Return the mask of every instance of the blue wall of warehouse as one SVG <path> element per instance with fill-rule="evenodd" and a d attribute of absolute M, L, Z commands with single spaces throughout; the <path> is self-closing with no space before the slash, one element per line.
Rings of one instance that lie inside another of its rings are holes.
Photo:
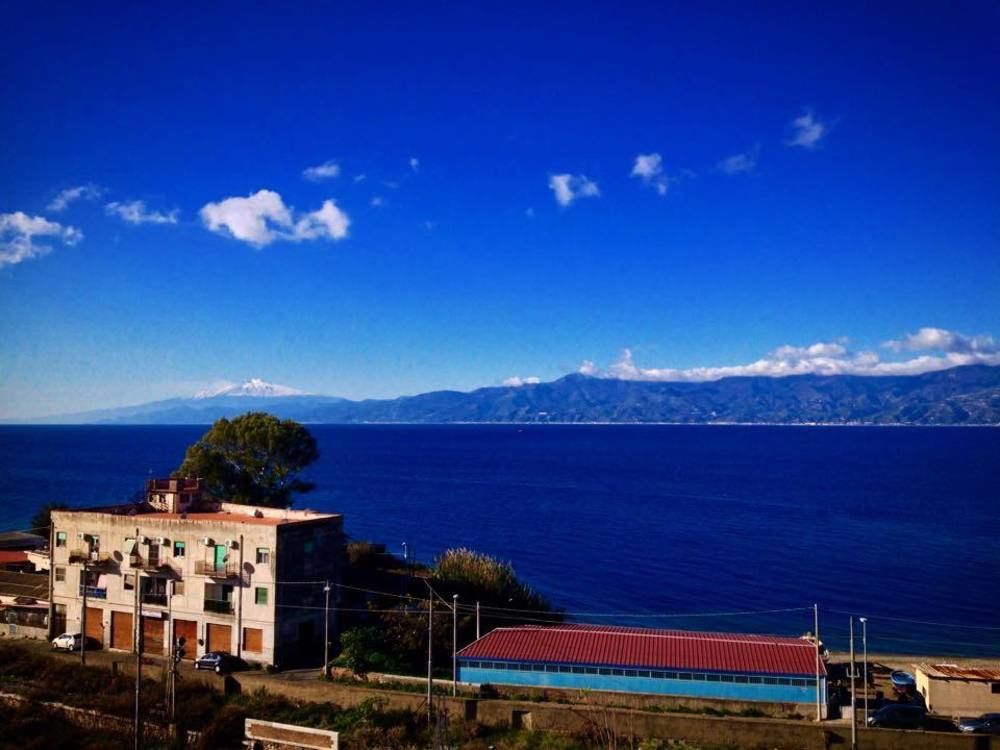
<path fill-rule="evenodd" d="M 770 702 L 815 703 L 816 692 L 814 686 L 796 686 L 752 684 L 687 680 L 531 671 L 497 670 L 465 667 L 460 664 L 458 679 L 463 682 L 478 684 L 484 683 L 514 685 L 672 695 L 676 696 Z M 825 695 L 825 679 L 821 679 L 821 694 Z"/>

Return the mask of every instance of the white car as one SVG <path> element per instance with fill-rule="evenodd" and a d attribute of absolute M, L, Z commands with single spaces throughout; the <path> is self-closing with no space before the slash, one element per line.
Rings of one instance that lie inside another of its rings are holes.
<path fill-rule="evenodd" d="M 58 636 L 52 640 L 52 646 L 53 650 L 75 651 L 80 649 L 83 643 L 83 639 L 81 633 L 65 633 Z"/>

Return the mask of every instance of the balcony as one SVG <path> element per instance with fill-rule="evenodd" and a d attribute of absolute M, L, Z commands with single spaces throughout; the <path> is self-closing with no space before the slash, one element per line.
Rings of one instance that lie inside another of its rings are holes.
<path fill-rule="evenodd" d="M 167 595 L 164 593 L 143 593 L 141 598 L 142 604 L 147 605 L 164 607 L 167 606 Z"/>
<path fill-rule="evenodd" d="M 204 611 L 219 614 L 232 615 L 234 611 L 232 601 L 224 600 L 204 599 Z"/>
<path fill-rule="evenodd" d="M 138 555 L 131 555 L 129 558 L 129 564 L 134 569 L 140 569 L 146 571 L 154 572 L 160 569 L 165 563 L 158 558 L 151 558 Z"/>
<path fill-rule="evenodd" d="M 103 600 L 107 598 L 107 589 L 94 586 L 87 586 L 79 585 L 79 594 L 82 598 L 85 594 L 88 599 L 101 599 Z"/>
<path fill-rule="evenodd" d="M 234 562 L 216 564 L 211 561 L 195 561 L 195 574 L 220 579 L 239 578 L 239 564 Z"/>

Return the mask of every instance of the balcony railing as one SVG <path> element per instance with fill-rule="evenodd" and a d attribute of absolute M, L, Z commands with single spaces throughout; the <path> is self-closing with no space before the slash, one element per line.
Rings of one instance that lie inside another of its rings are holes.
<path fill-rule="evenodd" d="M 165 562 L 159 558 L 152 559 L 138 555 L 131 555 L 129 558 L 129 564 L 134 569 L 140 569 L 148 571 L 155 571 L 164 566 Z"/>
<path fill-rule="evenodd" d="M 223 600 L 205 599 L 204 602 L 204 611 L 221 614 L 233 614 L 233 605 L 232 601 Z"/>
<path fill-rule="evenodd" d="M 79 585 L 79 595 L 83 597 L 85 590 L 87 598 L 94 599 L 107 599 L 107 589 L 94 586 L 87 586 Z"/>
<path fill-rule="evenodd" d="M 195 566 L 195 573 L 199 575 L 203 575 L 215 578 L 235 578 L 239 577 L 239 564 L 233 562 L 218 564 L 211 561 L 196 561 Z"/>
<path fill-rule="evenodd" d="M 167 606 L 167 594 L 151 593 L 144 593 L 142 596 L 142 603 L 154 606 L 159 606 L 163 607 Z"/>

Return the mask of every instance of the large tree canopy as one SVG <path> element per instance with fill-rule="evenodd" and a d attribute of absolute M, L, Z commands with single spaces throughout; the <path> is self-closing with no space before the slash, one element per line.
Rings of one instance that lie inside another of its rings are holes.
<path fill-rule="evenodd" d="M 204 478 L 207 493 L 218 499 L 230 502 L 288 508 L 293 502 L 293 493 L 309 492 L 315 486 L 298 478 L 300 472 L 319 457 L 315 440 L 306 428 L 292 420 L 283 420 L 264 412 L 251 412 L 233 419 L 221 418 L 195 443 L 188 448 L 183 462 L 175 472 L 175 476 Z"/>

